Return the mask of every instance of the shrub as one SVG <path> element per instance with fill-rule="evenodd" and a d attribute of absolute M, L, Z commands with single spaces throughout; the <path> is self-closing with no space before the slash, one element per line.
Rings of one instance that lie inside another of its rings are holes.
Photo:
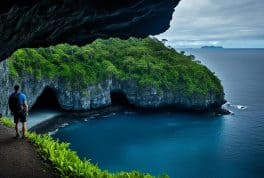
<path fill-rule="evenodd" d="M 179 53 L 175 50 L 167 47 L 161 42 L 155 39 L 149 38 L 142 39 L 130 38 L 127 40 L 121 40 L 117 38 L 111 38 L 107 40 L 99 39 L 88 45 L 81 47 L 73 46 L 66 44 L 61 44 L 56 46 L 52 46 L 48 48 L 28 49 L 18 49 L 9 59 L 10 76 L 14 78 L 27 74 L 35 76 L 38 80 L 44 77 L 47 77 L 52 79 L 58 77 L 70 81 L 73 87 L 81 89 L 84 88 L 89 84 L 94 84 L 110 78 L 114 78 L 120 80 L 128 80 L 133 79 L 137 81 L 139 85 L 144 86 L 152 85 L 160 89 L 165 89 L 176 90 L 188 96 L 195 95 L 206 95 L 209 93 L 222 93 L 223 89 L 219 80 L 213 73 L 204 66 L 198 63 L 194 60 L 194 56 L 186 56 L 183 52 Z"/>
<path fill-rule="evenodd" d="M 29 132 L 28 135 L 29 140 L 36 146 L 37 150 L 45 161 L 51 163 L 52 167 L 54 167 L 56 171 L 63 177 L 76 177 L 99 178 L 126 178 L 124 177 L 131 178 L 152 178 L 153 176 L 146 174 L 141 173 L 137 171 L 125 172 L 114 173 L 110 173 L 107 171 L 103 171 L 95 165 L 88 160 L 81 160 L 76 153 L 69 148 L 69 143 L 63 143 L 65 142 L 60 143 L 59 140 L 54 140 L 48 134 L 41 135 L 34 133 Z M 169 177 L 167 176 L 161 176 L 164 177 Z"/>
<path fill-rule="evenodd" d="M 6 117 L 2 117 L 1 119 L 0 117 L 0 122 L 4 125 L 8 127 L 15 127 L 15 125 L 10 119 Z"/>

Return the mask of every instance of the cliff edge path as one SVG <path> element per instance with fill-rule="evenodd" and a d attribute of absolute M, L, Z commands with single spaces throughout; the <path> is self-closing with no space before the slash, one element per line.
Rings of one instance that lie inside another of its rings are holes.
<path fill-rule="evenodd" d="M 9 178 L 28 177 L 32 178 L 33 177 L 44 178 L 55 177 L 50 173 L 44 171 L 43 165 L 41 161 L 33 147 L 27 140 L 12 138 L 16 135 L 14 129 L 8 128 L 4 126 L 0 122 L 0 178 Z"/>

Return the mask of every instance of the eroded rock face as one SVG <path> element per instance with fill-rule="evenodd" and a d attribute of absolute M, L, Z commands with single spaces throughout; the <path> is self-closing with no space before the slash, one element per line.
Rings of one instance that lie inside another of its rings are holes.
<path fill-rule="evenodd" d="M 8 96 L 10 91 L 8 87 L 9 87 L 9 80 L 8 65 L 6 61 L 2 62 L 0 62 L 0 115 L 2 114 L 6 114 L 8 112 L 7 101 L 7 96 Z"/>
<path fill-rule="evenodd" d="M 221 105 L 225 103 L 224 97 L 224 93 L 208 93 L 208 95 L 202 96 L 191 96 L 187 97 L 183 94 L 179 92 L 170 90 L 158 90 L 150 86 L 148 87 L 142 87 L 138 85 L 136 81 L 120 81 L 113 79 L 108 79 L 100 83 L 93 85 L 88 85 L 85 89 L 73 88 L 72 84 L 61 79 L 45 79 L 37 80 L 31 76 L 22 77 L 15 81 L 10 78 L 8 74 L 8 66 L 6 61 L 1 63 L 0 68 L 1 75 L 0 80 L 1 91 L 0 96 L 0 113 L 7 114 L 7 97 L 12 91 L 13 85 L 18 83 L 21 85 L 22 91 L 27 95 L 29 107 L 32 107 L 44 90 L 48 86 L 54 89 L 56 95 L 59 103 L 62 108 L 68 110 L 83 111 L 87 111 L 91 109 L 94 109 L 111 105 L 111 91 L 115 91 L 118 90 L 123 92 L 126 96 L 130 104 L 140 108 L 159 108 L 165 106 L 173 106 L 193 110 L 207 110 L 221 107 Z"/>
<path fill-rule="evenodd" d="M 163 32 L 168 28 L 174 9 L 180 0 L 15 0 L 9 1 L 0 1 L 0 61 L 5 59 L 11 55 L 16 49 L 27 47 L 43 47 L 53 45 L 60 43 L 65 43 L 83 45 L 93 41 L 98 38 L 119 37 L 124 39 L 132 36 L 139 37 L 145 37 Z"/>

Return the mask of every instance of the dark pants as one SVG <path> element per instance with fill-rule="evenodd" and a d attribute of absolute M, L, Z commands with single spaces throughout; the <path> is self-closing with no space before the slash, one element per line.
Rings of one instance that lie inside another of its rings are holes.
<path fill-rule="evenodd" d="M 26 122 L 26 113 L 22 111 L 20 112 L 18 112 L 14 113 L 14 123 L 18 123 L 19 121 L 23 123 L 24 122 Z"/>

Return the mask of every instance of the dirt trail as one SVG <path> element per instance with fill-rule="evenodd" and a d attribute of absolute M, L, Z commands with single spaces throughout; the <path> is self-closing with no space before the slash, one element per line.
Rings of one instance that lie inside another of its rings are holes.
<path fill-rule="evenodd" d="M 14 129 L 8 128 L 4 126 L 0 122 L 0 178 L 15 178 L 19 177 L 28 178 L 32 178 L 36 177 L 41 178 L 45 178 L 56 177 L 51 173 L 49 173 L 44 170 L 43 165 L 41 161 L 38 157 L 32 145 L 26 140 L 20 138 L 18 139 L 14 139 L 15 133 Z"/>

